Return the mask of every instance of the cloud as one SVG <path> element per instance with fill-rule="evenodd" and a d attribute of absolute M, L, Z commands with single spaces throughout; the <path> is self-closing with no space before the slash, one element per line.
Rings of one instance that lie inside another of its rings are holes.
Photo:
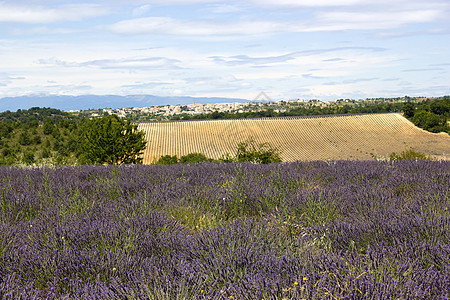
<path fill-rule="evenodd" d="M 146 0 L 145 3 L 150 4 L 169 5 L 183 5 L 202 4 L 209 3 L 222 2 L 221 0 Z"/>
<path fill-rule="evenodd" d="M 142 83 L 138 83 L 126 85 L 122 85 L 121 88 L 134 89 L 145 89 L 152 88 L 163 85 L 173 85 L 173 83 L 171 82 L 146 82 Z"/>
<path fill-rule="evenodd" d="M 322 60 L 325 62 L 331 62 L 342 61 L 345 59 L 339 58 L 330 58 L 332 59 L 328 59 Z"/>
<path fill-rule="evenodd" d="M 389 12 L 383 11 L 354 11 L 356 12 L 340 11 L 322 12 L 318 14 L 316 18 L 317 26 L 312 26 L 310 30 L 312 31 L 327 30 L 333 31 L 338 30 L 347 30 L 351 29 L 366 30 L 384 29 L 395 28 L 408 24 L 432 22 L 442 15 L 442 11 L 435 9 L 426 9 L 422 10 L 416 10 L 394 11 Z"/>
<path fill-rule="evenodd" d="M 324 7 L 345 6 L 356 5 L 365 2 L 367 3 L 369 1 L 353 0 L 256 0 L 253 1 L 261 5 L 279 6 L 302 7 Z"/>
<path fill-rule="evenodd" d="M 82 30 L 78 30 L 66 28 L 50 28 L 46 26 L 41 26 L 39 27 L 23 29 L 19 28 L 14 28 L 8 31 L 9 34 L 14 35 L 50 35 L 69 34 L 82 32 Z"/>
<path fill-rule="evenodd" d="M 0 23 L 11 23 L 43 24 L 67 21 L 78 21 L 86 18 L 90 18 L 100 16 L 105 14 L 108 12 L 104 8 L 94 4 L 73 4 L 63 5 L 52 8 L 40 6 L 9 4 L 5 2 L 0 2 Z"/>
<path fill-rule="evenodd" d="M 225 22 L 218 21 L 214 22 L 210 21 L 182 20 L 166 17 L 149 17 L 147 18 L 138 18 L 121 21 L 110 26 L 109 29 L 116 34 L 128 35 L 147 34 L 174 35 L 197 36 L 213 36 L 236 35 L 252 35 L 272 33 L 282 31 L 283 25 L 277 22 L 265 21 L 237 21 L 233 22 L 229 21 Z"/>
<path fill-rule="evenodd" d="M 137 58 L 117 59 L 112 59 L 92 60 L 79 63 L 77 62 L 70 62 L 62 60 L 53 57 L 48 59 L 39 59 L 36 63 L 43 65 L 48 65 L 68 67 L 94 67 L 102 69 L 177 69 L 182 68 L 176 65 L 180 62 L 179 60 L 162 57 Z"/>
<path fill-rule="evenodd" d="M 92 89 L 92 86 L 83 84 L 77 85 L 70 84 L 68 85 L 59 84 L 55 84 L 53 85 L 48 85 L 44 87 L 47 88 L 48 88 L 54 91 L 56 91 L 55 90 L 59 92 L 58 94 L 64 94 L 64 92 L 68 92 L 70 93 L 78 91 L 87 91 Z"/>
<path fill-rule="evenodd" d="M 372 78 L 362 78 L 352 79 L 348 79 L 343 81 L 344 84 L 352 84 L 354 83 L 365 82 L 379 80 L 379 78 L 374 77 Z"/>
<path fill-rule="evenodd" d="M 397 28 L 410 24 L 434 22 L 448 14 L 448 6 L 438 5 L 428 7 L 417 6 L 395 7 L 388 9 L 384 7 L 376 7 L 372 9 L 352 7 L 331 10 L 327 9 L 315 10 L 303 13 L 303 18 L 292 20 L 287 19 L 282 21 L 277 20 L 261 19 L 218 20 L 210 19 L 180 19 L 169 17 L 148 17 L 128 19 L 120 21 L 107 27 L 111 32 L 122 35 L 156 34 L 163 35 L 198 36 L 232 36 L 265 35 L 285 32 L 290 33 L 355 30 L 385 30 Z M 220 5 L 211 7 L 212 11 L 228 13 L 234 12 L 238 7 L 230 5 Z M 344 3 L 362 2 L 349 0 Z M 323 0 L 323 4 L 329 2 Z"/>
<path fill-rule="evenodd" d="M 347 79 L 337 82 L 338 81 L 332 82 L 326 82 L 322 84 L 329 86 L 332 85 L 351 85 L 357 83 L 366 82 L 375 81 L 379 80 L 379 78 L 373 77 L 371 78 L 357 78 Z"/>
<path fill-rule="evenodd" d="M 384 11 L 395 9 L 399 9 L 401 10 L 420 7 L 421 8 L 425 8 L 433 6 L 444 6 L 447 4 L 445 0 L 398 0 L 394 1 L 388 0 L 380 0 L 376 1 L 370 0 L 248 0 L 256 5 L 276 7 L 301 8 L 334 8 L 332 9 L 341 8 L 347 8 L 351 7 L 355 8 L 359 8 L 366 11 L 370 9 L 377 8 L 384 9 Z"/>
<path fill-rule="evenodd" d="M 226 57 L 222 56 L 210 56 L 215 62 L 224 64 L 232 66 L 237 65 L 243 65 L 247 64 L 262 65 L 279 63 L 283 63 L 301 57 L 314 55 L 318 55 L 331 52 L 354 51 L 365 51 L 376 52 L 385 51 L 387 48 L 375 47 L 335 47 L 337 48 L 319 49 L 315 49 L 309 50 L 299 51 L 277 56 L 256 57 L 252 57 L 245 55 L 239 55 Z M 339 58 L 335 58 L 330 61 L 343 60 Z"/>
<path fill-rule="evenodd" d="M 225 4 L 216 4 L 218 5 L 214 5 L 208 10 L 212 12 L 212 13 L 219 14 L 225 14 L 236 13 L 242 10 L 241 8 L 235 5 Z"/>
<path fill-rule="evenodd" d="M 438 64 L 430 64 L 430 66 L 440 66 L 438 67 L 443 66 L 450 66 L 450 63 L 442 63 Z"/>
<path fill-rule="evenodd" d="M 195 92 L 207 92 L 212 89 L 216 91 L 237 91 L 251 87 L 251 83 L 245 80 L 238 78 L 233 75 L 224 75 L 222 76 L 198 77 L 194 77 L 184 78 L 183 80 L 189 89 L 195 88 Z"/>
<path fill-rule="evenodd" d="M 312 79 L 322 79 L 326 77 L 321 76 L 317 76 L 313 75 L 310 73 L 306 74 L 303 74 L 302 76 L 303 78 Z"/>
<path fill-rule="evenodd" d="M 132 11 L 132 15 L 135 17 L 141 16 L 146 14 L 150 10 L 152 6 L 147 4 L 145 5 L 143 5 L 136 8 Z"/>
<path fill-rule="evenodd" d="M 401 71 L 404 72 L 419 72 L 430 71 L 434 71 L 445 70 L 442 68 L 418 68 L 416 69 L 405 69 Z"/>
<path fill-rule="evenodd" d="M 295 59 L 294 52 L 290 54 L 282 55 L 278 56 L 258 57 L 250 57 L 246 55 L 241 55 L 233 56 L 229 57 L 215 56 L 210 57 L 216 62 L 225 64 L 233 66 L 233 65 L 252 64 L 261 65 L 279 63 L 286 62 Z"/>
<path fill-rule="evenodd" d="M 0 73 L 0 86 L 6 87 L 7 86 L 11 83 L 16 80 L 21 80 L 26 79 L 25 77 L 21 76 L 12 76 L 6 73 Z"/>

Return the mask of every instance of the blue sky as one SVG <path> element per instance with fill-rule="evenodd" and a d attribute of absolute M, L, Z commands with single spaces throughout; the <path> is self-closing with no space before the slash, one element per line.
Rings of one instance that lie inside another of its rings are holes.
<path fill-rule="evenodd" d="M 114 0 L 80 1 L 0 0 L 0 98 L 28 95 L 111 95 L 125 95 L 148 94 L 163 96 L 228 97 L 253 99 L 262 91 L 275 100 L 295 98 L 329 100 L 344 98 L 361 99 L 373 97 L 424 96 L 450 95 L 450 0 L 243 0 L 239 1 L 183 0 L 124 1 Z"/>

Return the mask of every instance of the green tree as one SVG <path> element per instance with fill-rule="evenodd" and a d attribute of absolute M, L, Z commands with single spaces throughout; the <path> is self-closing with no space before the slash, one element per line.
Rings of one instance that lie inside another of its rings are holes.
<path fill-rule="evenodd" d="M 141 155 L 146 146 L 145 136 L 144 132 L 138 130 L 137 125 L 132 123 L 129 119 L 122 119 L 115 115 L 108 115 L 100 118 L 90 119 L 86 119 L 81 122 L 81 150 L 80 161 L 95 164 L 119 164 L 142 163 L 142 159 Z"/>
<path fill-rule="evenodd" d="M 430 104 L 430 111 L 435 114 L 440 115 L 448 115 L 450 111 L 450 101 L 446 99 L 445 100 L 439 101 L 435 101 Z"/>
<path fill-rule="evenodd" d="M 33 138 L 33 143 L 37 145 L 40 144 L 41 144 L 42 140 L 41 142 L 41 136 L 39 135 L 35 135 Z"/>
<path fill-rule="evenodd" d="M 392 160 L 404 160 L 411 159 L 430 160 L 431 158 L 424 153 L 416 151 L 413 149 L 408 149 L 410 150 L 403 151 L 399 154 L 395 153 L 396 152 L 391 153 L 389 158 Z"/>
<path fill-rule="evenodd" d="M 29 151 L 25 151 L 23 154 L 23 162 L 28 165 L 30 165 L 34 163 L 35 161 L 35 157 L 33 152 Z"/>
<path fill-rule="evenodd" d="M 49 149 L 45 147 L 45 149 L 44 147 L 41 154 L 41 158 L 47 158 L 51 157 L 51 153 Z"/>
<path fill-rule="evenodd" d="M 190 164 L 202 162 L 208 162 L 213 161 L 213 160 L 206 157 L 205 154 L 201 153 L 189 153 L 189 154 L 182 156 L 179 161 L 180 163 L 184 163 L 186 164 L 190 163 Z"/>
<path fill-rule="evenodd" d="M 444 116 L 437 115 L 431 112 L 425 111 L 420 111 L 416 113 L 415 113 L 413 119 L 412 117 L 412 122 L 417 126 L 429 131 L 436 132 L 437 132 L 441 131 L 441 127 L 445 127 L 445 126 L 447 122 L 446 117 Z"/>
<path fill-rule="evenodd" d="M 411 118 L 413 117 L 415 112 L 415 108 L 413 104 L 408 102 L 408 103 L 405 104 L 403 108 L 404 116 L 407 118 Z"/>
<path fill-rule="evenodd" d="M 166 156 L 161 156 L 156 163 L 159 164 L 165 165 L 176 164 L 179 162 L 177 155 L 172 156 L 170 155 L 164 155 Z"/>
<path fill-rule="evenodd" d="M 245 162 L 260 163 L 265 164 L 277 162 L 281 162 L 281 151 L 276 148 L 272 147 L 268 142 L 257 144 L 252 137 L 245 141 L 238 144 L 236 155 L 236 161 L 241 162 Z"/>
<path fill-rule="evenodd" d="M 21 133 L 19 137 L 19 140 L 18 140 L 21 145 L 30 145 L 32 142 L 32 140 L 30 136 L 27 131 L 25 131 Z"/>
<path fill-rule="evenodd" d="M 5 138 L 9 138 L 11 133 L 13 132 L 13 128 L 11 124 L 7 122 L 0 122 L 0 139 Z"/>
<path fill-rule="evenodd" d="M 54 125 L 52 120 L 51 118 L 47 118 L 44 120 L 43 127 L 43 132 L 45 135 L 49 135 L 53 133 L 54 129 Z"/>

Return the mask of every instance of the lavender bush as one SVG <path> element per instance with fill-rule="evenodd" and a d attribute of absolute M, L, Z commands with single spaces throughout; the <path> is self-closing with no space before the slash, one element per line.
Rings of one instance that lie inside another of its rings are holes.
<path fill-rule="evenodd" d="M 0 230 L 0 295 L 2 299 L 306 299 L 448 299 L 450 288 L 450 225 L 449 202 L 450 162 L 410 161 L 391 162 L 357 161 L 279 163 L 268 165 L 203 163 L 195 165 L 148 166 L 90 166 L 43 168 L 0 168 L 1 215 Z"/>

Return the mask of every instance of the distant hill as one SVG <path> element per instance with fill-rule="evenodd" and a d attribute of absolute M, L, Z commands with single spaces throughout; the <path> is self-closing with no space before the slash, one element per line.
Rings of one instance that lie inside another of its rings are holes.
<path fill-rule="evenodd" d="M 19 109 L 28 109 L 32 107 L 50 107 L 66 111 L 73 110 L 81 110 L 105 108 L 113 108 L 142 107 L 164 105 L 184 105 L 193 103 L 193 102 L 201 104 L 216 103 L 239 102 L 247 102 L 250 100 L 235 98 L 205 97 L 189 97 L 185 96 L 173 97 L 166 97 L 150 95 L 130 95 L 126 96 L 110 95 L 93 95 L 71 96 L 41 95 L 25 96 L 0 98 L 0 112 L 7 111 L 15 111 Z"/>

